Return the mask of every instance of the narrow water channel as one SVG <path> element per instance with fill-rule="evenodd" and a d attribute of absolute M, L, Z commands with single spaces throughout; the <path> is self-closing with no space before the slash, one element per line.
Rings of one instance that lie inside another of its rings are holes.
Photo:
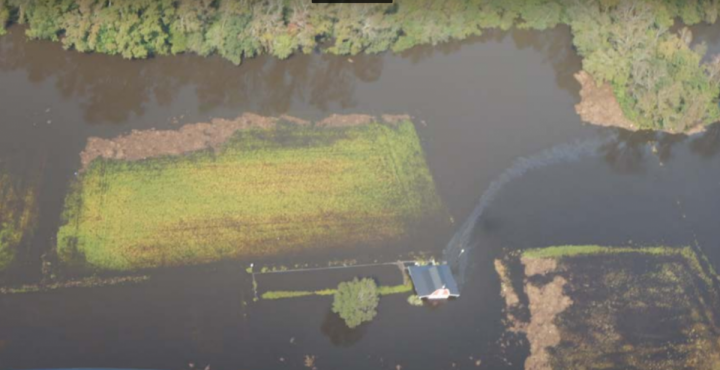
<path fill-rule="evenodd" d="M 26 42 L 19 27 L 0 40 L 0 162 L 19 176 L 40 176 L 40 225 L 18 268 L 3 279 L 28 282 L 39 275 L 40 255 L 53 246 L 66 187 L 80 166 L 79 154 L 89 136 L 112 137 L 137 129 L 170 128 L 215 117 L 234 117 L 246 112 L 274 115 L 288 114 L 312 120 L 335 113 L 408 113 L 414 117 L 439 192 L 458 228 L 473 211 L 485 190 L 521 157 L 529 158 L 557 145 L 609 137 L 616 138 L 600 147 L 599 154 L 567 163 L 561 162 L 528 171 L 503 184 L 473 230 L 474 248 L 461 299 L 432 307 L 411 307 L 402 296 L 382 298 L 376 320 L 351 331 L 330 312 L 330 300 L 322 298 L 252 302 L 249 280 L 238 262 L 163 272 L 146 284 L 0 296 L 0 368 L 113 367 L 188 369 L 188 364 L 215 369 L 303 369 L 305 356 L 315 356 L 317 369 L 465 369 L 478 368 L 521 369 L 527 347 L 503 334 L 498 284 L 491 261 L 505 251 L 561 244 L 644 245 L 701 245 L 713 263 L 720 268 L 720 230 L 716 227 L 720 209 L 720 129 L 713 127 L 704 135 L 690 137 L 626 132 L 584 125 L 572 109 L 580 97 L 573 75 L 581 65 L 571 46 L 569 29 L 561 27 L 545 32 L 489 33 L 482 37 L 431 47 L 418 47 L 400 55 L 387 54 L 347 57 L 320 55 L 297 56 L 283 62 L 264 57 L 250 60 L 238 68 L 217 57 L 176 56 L 139 61 L 64 51 L 57 43 Z M 416 247 L 441 251 L 455 230 L 436 230 L 436 240 Z M 719 40 L 708 29 L 696 32 L 696 39 Z M 321 285 L 323 277 L 308 274 L 308 284 Z"/>

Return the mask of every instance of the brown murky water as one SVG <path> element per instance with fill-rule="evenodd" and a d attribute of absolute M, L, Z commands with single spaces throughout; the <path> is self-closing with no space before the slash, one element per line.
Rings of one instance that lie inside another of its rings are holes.
<path fill-rule="evenodd" d="M 212 369 L 302 369 L 305 355 L 315 355 L 317 369 L 433 369 L 472 369 L 480 358 L 484 369 L 522 368 L 526 347 L 507 343 L 502 334 L 498 283 L 491 260 L 505 250 L 561 244 L 701 244 L 716 267 L 720 265 L 720 229 L 716 227 L 720 209 L 720 130 L 716 126 L 703 136 L 691 137 L 622 132 L 595 157 L 533 169 L 506 184 L 484 213 L 474 232 L 478 247 L 472 252 L 470 273 L 461 299 L 434 307 L 410 307 L 403 296 L 383 297 L 376 320 L 355 330 L 348 330 L 330 311 L 330 299 L 314 298 L 252 303 L 247 276 L 239 262 L 161 272 L 148 283 L 132 286 L 69 290 L 35 294 L 0 296 L 0 368 L 83 367 L 93 366 L 180 369 L 210 365 Z M 141 61 L 63 51 L 56 43 L 26 42 L 17 27 L 0 40 L 0 162 L 25 177 L 41 171 L 39 230 L 18 267 L 3 278 L 13 282 L 37 279 L 40 254 L 53 246 L 66 186 L 80 166 L 79 154 L 88 136 L 113 137 L 134 129 L 169 128 L 214 117 L 234 117 L 246 111 L 270 115 L 289 114 L 312 120 L 334 113 L 408 113 L 415 117 L 433 176 L 457 226 L 472 212 L 483 191 L 519 157 L 526 157 L 560 144 L 609 136 L 616 131 L 583 125 L 573 110 L 580 89 L 571 76 L 581 68 L 566 28 L 539 33 L 522 32 L 500 33 L 434 47 L 417 47 L 402 55 L 389 54 L 343 58 L 321 55 L 298 56 L 284 62 L 261 57 L 236 67 L 218 58 L 180 56 Z M 434 238 L 417 248 L 441 250 L 452 235 L 449 230 L 436 230 Z M 703 29 L 695 37 L 717 43 L 717 30 Z M 314 273 L 300 278 L 315 286 L 321 284 L 326 277 Z"/>

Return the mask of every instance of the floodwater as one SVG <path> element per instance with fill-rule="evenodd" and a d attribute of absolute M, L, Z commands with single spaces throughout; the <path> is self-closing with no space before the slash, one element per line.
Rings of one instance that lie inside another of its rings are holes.
<path fill-rule="evenodd" d="M 0 368 L 117 367 L 172 369 L 204 368 L 221 369 L 303 369 L 305 356 L 315 356 L 316 369 L 474 369 L 479 358 L 484 369 L 521 369 L 528 346 L 503 333 L 498 283 L 491 260 L 509 250 L 562 244 L 645 245 L 701 245 L 714 265 L 720 268 L 720 195 L 720 127 L 696 137 L 635 133 L 584 125 L 574 112 L 579 86 L 571 76 L 582 67 L 572 48 L 567 27 L 543 32 L 489 33 L 482 37 L 430 47 L 417 47 L 401 55 L 383 54 L 348 58 L 323 55 L 297 56 L 285 61 L 257 57 L 237 67 L 217 57 L 176 56 L 140 61 L 63 51 L 58 44 L 26 41 L 17 27 L 0 40 L 0 162 L 19 176 L 39 178 L 40 217 L 38 230 L 16 267 L 3 278 L 9 282 L 32 281 L 40 276 L 40 255 L 53 246 L 64 195 L 80 163 L 79 154 L 89 136 L 112 137 L 137 129 L 170 128 L 215 117 L 232 117 L 248 112 L 272 115 L 288 114 L 313 120 L 334 113 L 408 113 L 414 117 L 440 194 L 458 227 L 474 210 L 484 191 L 522 156 L 532 165 L 532 156 L 559 145 L 601 138 L 608 141 L 595 155 L 564 163 L 562 150 L 552 163 L 530 167 L 500 185 L 474 228 L 469 271 L 461 299 L 430 307 L 411 307 L 402 296 L 383 297 L 375 321 L 350 331 L 330 311 L 330 299 L 316 298 L 253 302 L 245 261 L 161 271 L 145 284 L 0 296 Z M 432 238 L 411 247 L 440 252 L 454 231 L 438 228 Z M 304 281 L 313 289 L 330 280 L 324 274 L 286 275 L 294 290 Z M 718 30 L 704 27 L 695 33 L 698 40 L 718 40 Z M 273 276 L 272 288 L 281 289 L 282 277 Z"/>

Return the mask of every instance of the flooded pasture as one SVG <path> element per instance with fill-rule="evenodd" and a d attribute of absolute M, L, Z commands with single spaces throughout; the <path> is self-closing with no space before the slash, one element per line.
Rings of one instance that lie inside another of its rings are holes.
<path fill-rule="evenodd" d="M 25 41 L 20 27 L 0 39 L 0 162 L 13 176 L 38 178 L 38 227 L 13 266 L 2 277 L 6 283 L 32 282 L 41 277 L 41 256 L 54 247 L 65 195 L 81 164 L 80 155 L 89 137 L 113 138 L 137 129 L 178 129 L 182 124 L 235 117 L 248 112 L 276 116 L 287 114 L 312 121 L 335 113 L 406 114 L 412 115 L 440 196 L 454 220 L 454 231 L 442 226 L 411 246 L 388 246 L 386 258 L 393 260 L 409 250 L 439 252 L 477 207 L 483 193 L 517 163 L 530 163 L 550 148 L 602 139 L 597 154 L 564 162 L 562 150 L 552 163 L 540 161 L 500 184 L 472 229 L 468 271 L 460 300 L 413 308 L 402 295 L 382 297 L 375 320 L 351 331 L 330 309 L 331 298 L 321 297 L 253 301 L 252 283 L 245 269 L 250 261 L 230 261 L 209 265 L 159 271 L 148 281 L 140 284 L 0 296 L 0 368 L 101 367 L 188 369 L 188 364 L 215 369 L 304 369 L 306 356 L 314 356 L 317 369 L 476 369 L 522 369 L 528 346 L 504 335 L 502 320 L 503 303 L 492 260 L 507 251 L 566 244 L 700 246 L 717 269 L 720 265 L 720 196 L 720 127 L 693 137 L 628 132 L 584 125 L 575 113 L 579 87 L 572 75 L 582 67 L 566 27 L 542 32 L 489 33 L 482 37 L 430 47 L 416 47 L 400 55 L 387 54 L 346 57 L 307 54 L 282 61 L 263 57 L 246 61 L 239 68 L 217 57 L 177 56 L 138 61 L 64 51 L 58 44 Z M 321 289 L 334 278 L 314 274 L 288 276 L 288 287 L 273 275 L 272 289 Z M 697 38 L 717 43 L 716 29 L 699 29 Z M 312 255 L 313 260 L 332 260 L 340 257 L 331 252 Z M 268 262 L 292 265 L 298 261 L 277 258 Z"/>

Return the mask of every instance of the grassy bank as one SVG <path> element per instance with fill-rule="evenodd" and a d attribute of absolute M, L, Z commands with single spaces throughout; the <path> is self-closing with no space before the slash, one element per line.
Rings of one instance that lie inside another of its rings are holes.
<path fill-rule="evenodd" d="M 262 299 L 269 300 L 310 296 L 329 296 L 334 295 L 337 289 L 323 289 L 325 290 L 309 291 L 270 291 L 264 292 L 261 296 Z M 378 286 L 378 293 L 382 296 L 412 292 L 413 288 L 412 284 L 409 281 L 408 283 L 394 286 Z"/>
<path fill-rule="evenodd" d="M 26 188 L 22 186 L 15 181 L 8 175 L 0 172 L 0 271 L 4 270 L 14 259 L 19 245 L 25 236 L 32 232 L 35 214 L 35 196 L 34 189 Z"/>
<path fill-rule="evenodd" d="M 657 247 L 647 248 L 614 248 L 594 246 L 562 246 L 525 251 L 521 259 L 525 269 L 525 291 L 529 304 L 530 323 L 521 324 L 530 341 L 532 354 L 528 360 L 537 368 L 569 369 L 614 368 L 653 369 L 677 369 L 686 368 L 714 370 L 720 368 L 720 300 L 717 274 L 694 249 Z M 558 305 L 554 302 L 565 302 L 548 316 L 546 311 Z"/>
<path fill-rule="evenodd" d="M 522 256 L 528 258 L 561 258 L 588 255 L 613 255 L 629 253 L 658 254 L 658 255 L 667 254 L 674 254 L 681 253 L 688 249 L 686 248 L 648 247 L 637 248 L 627 247 L 611 247 L 592 245 L 568 245 L 566 246 L 556 246 L 544 248 L 532 249 L 523 251 Z"/>
<path fill-rule="evenodd" d="M 443 215 L 444 210 L 438 197 L 413 125 L 406 121 L 395 126 L 376 124 L 337 128 L 318 128 L 306 126 L 282 125 L 272 129 L 239 130 L 218 152 L 204 151 L 181 156 L 169 156 L 133 162 L 97 159 L 78 178 L 66 200 L 63 225 L 58 232 L 58 253 L 63 262 L 103 269 L 122 270 L 202 263 L 224 259 L 268 256 L 350 245 L 375 246 L 404 239 L 428 216 Z"/>

